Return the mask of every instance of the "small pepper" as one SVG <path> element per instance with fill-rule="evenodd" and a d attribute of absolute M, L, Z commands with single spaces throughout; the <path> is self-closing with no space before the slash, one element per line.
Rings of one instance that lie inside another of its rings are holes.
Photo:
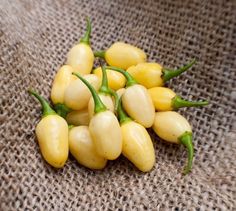
<path fill-rule="evenodd" d="M 88 126 L 89 124 L 90 119 L 89 116 L 88 109 L 86 108 L 81 110 L 76 111 L 72 111 L 68 113 L 66 117 L 66 121 L 67 121 L 69 125 L 79 126 L 81 125 Z"/>
<path fill-rule="evenodd" d="M 119 100 L 118 107 L 118 114 L 122 132 L 123 142 L 122 150 L 122 154 L 128 159 L 140 170 L 144 172 L 146 172 L 150 171 L 153 167 L 155 163 L 155 153 L 152 141 L 147 131 L 142 125 L 138 123 L 133 121 L 125 112 L 122 107 L 121 101 L 121 97 Z"/>
<path fill-rule="evenodd" d="M 199 101 L 195 102 L 189 101 L 183 99 L 170 89 L 165 87 L 156 87 L 148 89 L 148 91 L 152 99 L 156 110 L 161 111 L 167 111 L 176 110 L 183 107 L 194 107 L 207 105 L 209 104 L 208 101 Z"/>
<path fill-rule="evenodd" d="M 102 68 L 102 73 L 103 77 L 102 78 L 102 82 L 101 86 L 98 91 L 98 95 L 101 100 L 108 110 L 109 110 L 114 113 L 115 109 L 112 97 L 112 91 L 108 86 L 108 81 L 107 77 L 106 70 L 103 66 Z M 90 97 L 90 99 L 88 105 L 88 111 L 90 119 L 91 119 L 94 114 L 94 102 L 93 97 Z"/>
<path fill-rule="evenodd" d="M 188 154 L 188 161 L 183 173 L 187 174 L 191 171 L 193 158 L 194 151 L 192 141 L 192 130 L 190 125 L 186 119 L 178 113 L 173 111 L 167 111 L 165 112 L 157 112 L 155 118 L 154 124 L 153 125 L 153 129 L 158 136 L 164 140 L 169 142 L 178 144 L 182 144 L 187 148 Z"/>
<path fill-rule="evenodd" d="M 190 63 L 176 70 L 172 70 L 162 67 L 160 64 L 156 63 L 142 63 L 129 67 L 127 70 L 134 78 L 137 82 L 148 88 L 163 86 L 165 82 L 166 82 L 173 78 L 178 76 L 182 73 L 188 70 L 196 61 L 194 58 Z"/>
<path fill-rule="evenodd" d="M 73 81 L 72 81 L 66 89 L 65 92 L 65 96 L 64 101 L 66 106 L 71 109 L 74 110 L 79 110 L 87 108 L 91 94 L 89 90 L 84 84 L 81 80 L 77 79 Z M 82 76 L 87 80 L 88 80 L 91 85 L 97 90 L 99 89 L 101 82 L 99 78 L 96 75 L 92 74 Z"/>
<path fill-rule="evenodd" d="M 43 113 L 41 121 L 37 124 L 36 129 L 36 134 L 41 152 L 45 160 L 52 166 L 56 168 L 60 168 L 63 167 L 68 157 L 69 148 L 68 145 L 68 126 L 66 122 L 63 118 L 56 114 L 56 112 L 51 108 L 46 100 L 41 96 L 34 91 L 30 90 L 29 89 L 29 93 L 36 97 L 38 99 L 42 106 Z"/>
<path fill-rule="evenodd" d="M 121 73 L 117 72 L 107 69 L 106 72 L 107 72 L 108 84 L 109 87 L 114 90 L 117 90 L 124 87 L 126 82 L 126 79 L 125 78 Z M 97 75 L 101 80 L 102 76 L 102 69 L 103 68 L 99 67 L 93 70 L 93 74 Z"/>
<path fill-rule="evenodd" d="M 126 71 L 122 69 L 115 67 L 109 66 L 105 68 L 107 68 L 121 73 L 126 77 L 127 81 L 126 85 L 126 89 L 122 96 L 122 100 L 123 106 L 128 115 L 140 124 L 147 128 L 152 126 L 155 116 L 155 109 L 151 98 L 146 88 L 143 86 L 137 83 L 133 77 Z"/>
<path fill-rule="evenodd" d="M 51 99 L 54 105 L 54 108 L 57 113 L 64 118 L 65 118 L 70 109 L 65 106 L 64 101 L 64 97 L 66 88 L 68 87 L 71 82 L 72 81 L 76 79 L 76 77 L 72 75 L 73 70 L 74 71 L 72 67 L 68 65 L 63 65 L 58 71 L 55 76 L 52 87 L 51 92 Z"/>
<path fill-rule="evenodd" d="M 94 143 L 92 140 L 89 130 L 88 126 L 79 126 L 75 127 L 72 127 L 69 131 L 69 148 L 70 152 L 76 159 L 80 164 L 88 168 L 93 169 L 102 169 L 106 166 L 107 160 L 98 154 L 95 147 Z"/>
<path fill-rule="evenodd" d="M 96 90 L 91 86 L 87 80 L 82 77 L 77 73 L 72 73 L 75 75 L 88 87 L 91 92 L 92 95 L 95 103 L 94 111 L 95 115 L 91 118 L 89 125 L 89 130 L 95 145 L 97 151 L 99 155 L 109 160 L 113 160 L 117 158 L 121 154 L 122 148 L 122 138 L 121 129 L 119 125 L 119 123 L 115 115 L 111 111 L 107 110 L 106 106 L 104 105 L 96 92 Z"/>
<path fill-rule="evenodd" d="M 105 51 L 99 51 L 94 53 L 95 57 L 97 57 L 104 58 L 109 65 L 118 67 L 124 69 L 126 69 L 133 65 L 137 65 L 137 64 L 145 62 L 147 57 L 144 51 L 136 47 L 129 44 L 127 44 L 123 42 L 117 42 L 112 45 Z"/>
<path fill-rule="evenodd" d="M 67 57 L 67 61 L 66 63 L 74 68 L 75 71 L 81 74 L 89 74 L 91 71 L 93 66 L 94 60 L 94 55 L 92 50 L 90 46 L 90 41 L 91 27 L 91 23 L 89 19 L 87 19 L 87 27 L 85 35 L 82 37 L 79 43 L 72 47 L 68 53 Z"/>

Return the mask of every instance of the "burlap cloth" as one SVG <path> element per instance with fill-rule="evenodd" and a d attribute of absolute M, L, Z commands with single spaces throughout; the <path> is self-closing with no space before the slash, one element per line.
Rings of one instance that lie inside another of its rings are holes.
<path fill-rule="evenodd" d="M 130 0 L 108 1 L 89 1 L 43 0 L 39 1 L 15 0 L 0 0 L 0 63 L 1 73 L 0 88 L 1 103 L 0 122 L 0 210 L 139 210 L 236 210 L 236 203 L 236 125 L 235 121 L 236 109 L 236 28 L 235 1 L 140 1 Z M 194 132 L 195 159 L 192 173 L 183 178 L 181 171 L 186 159 L 185 147 L 172 145 L 161 141 L 151 132 L 156 152 L 156 165 L 150 173 L 141 173 L 123 157 L 109 163 L 103 171 L 92 171 L 80 166 L 71 156 L 63 169 L 57 170 L 53 169 L 42 159 L 35 136 L 35 126 L 40 118 L 40 105 L 27 92 L 28 87 L 33 87 L 45 96 L 49 98 L 51 84 L 56 71 L 65 61 L 66 53 L 85 31 L 85 20 L 87 16 L 91 17 L 93 25 L 92 46 L 94 50 L 105 49 L 115 41 L 122 40 L 143 48 L 148 55 L 149 61 L 156 61 L 168 67 L 178 67 L 194 57 L 198 60 L 197 64 L 187 73 L 167 84 L 181 95 L 190 99 L 209 99 L 211 104 L 204 108 L 181 109 L 181 113 L 191 122 Z"/>

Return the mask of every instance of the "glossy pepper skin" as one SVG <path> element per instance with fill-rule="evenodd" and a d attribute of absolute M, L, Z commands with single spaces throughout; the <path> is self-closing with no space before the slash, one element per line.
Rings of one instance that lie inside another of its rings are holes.
<path fill-rule="evenodd" d="M 89 116 L 88 109 L 86 108 L 81 110 L 75 111 L 71 111 L 71 112 L 67 114 L 66 118 L 66 122 L 67 121 L 69 125 L 79 126 L 81 125 L 88 126 L 89 124 L 90 119 Z"/>
<path fill-rule="evenodd" d="M 197 101 L 199 102 L 188 101 L 183 99 L 170 89 L 165 87 L 156 87 L 148 89 L 148 91 L 151 97 L 154 104 L 156 110 L 161 111 L 167 111 L 176 110 L 183 107 L 194 107 L 208 105 L 208 102 L 206 101 Z"/>
<path fill-rule="evenodd" d="M 64 97 L 66 88 L 67 88 L 72 81 L 76 79 L 76 77 L 72 75 L 73 70 L 74 71 L 72 67 L 68 65 L 63 65 L 58 71 L 55 76 L 52 87 L 51 92 L 51 99 L 54 105 L 54 108 L 58 114 L 65 118 L 67 114 L 70 110 L 65 106 L 64 101 Z"/>
<path fill-rule="evenodd" d="M 75 72 L 77 72 L 83 75 L 88 74 L 91 72 L 93 65 L 94 59 L 94 55 L 92 50 L 90 46 L 90 40 L 91 28 L 91 24 L 89 19 L 87 19 L 87 27 L 85 35 L 81 38 L 80 43 L 72 47 L 68 53 L 67 57 L 67 61 L 66 63 L 74 68 Z"/>
<path fill-rule="evenodd" d="M 84 84 L 81 80 L 78 79 L 71 82 L 65 91 L 65 105 L 69 108 L 73 110 L 79 110 L 87 108 L 91 94 L 89 90 Z M 82 76 L 87 80 L 88 80 L 91 85 L 97 90 L 99 89 L 101 82 L 99 78 L 96 75 L 92 74 Z"/>
<path fill-rule="evenodd" d="M 108 69 L 112 69 L 112 70 L 121 72 L 126 77 L 127 81 L 126 85 L 126 89 L 122 96 L 122 100 L 123 106 L 128 115 L 140 124 L 147 128 L 152 126 L 155 116 L 155 109 L 151 98 L 146 88 L 143 86 L 137 83 L 133 77 L 127 72 L 119 68 L 109 66 Z"/>
<path fill-rule="evenodd" d="M 99 57 L 104 58 L 109 65 L 117 67 L 124 69 L 126 69 L 133 65 L 137 65 L 137 64 L 145 62 L 147 57 L 144 51 L 136 47 L 126 43 L 122 42 L 117 42 L 113 44 L 105 51 L 96 52 L 93 54 L 97 57 Z"/>
<path fill-rule="evenodd" d="M 121 131 L 118 120 L 117 119 L 115 115 L 105 107 L 95 90 L 89 83 L 88 81 L 87 81 L 77 73 L 72 73 L 81 79 L 88 87 L 92 94 L 95 104 L 94 111 L 95 115 L 91 118 L 89 125 L 89 130 L 97 151 L 99 155 L 109 160 L 113 160 L 117 158 L 121 154 L 122 148 L 122 136 Z"/>
<path fill-rule="evenodd" d="M 98 95 L 102 102 L 106 107 L 109 110 L 114 113 L 115 111 L 115 105 L 114 105 L 112 96 L 115 92 L 109 88 L 108 84 L 108 80 L 106 72 L 106 70 L 103 66 L 102 68 L 102 82 L 101 86 L 98 91 Z M 94 113 L 94 102 L 93 97 L 91 97 L 88 104 L 88 109 L 90 120 L 93 117 Z"/>
<path fill-rule="evenodd" d="M 154 124 L 153 125 L 153 129 L 158 136 L 164 140 L 169 142 L 178 144 L 182 144 L 187 148 L 188 154 L 188 162 L 184 170 L 184 174 L 186 174 L 190 172 L 192 167 L 192 163 L 194 150 L 193 148 L 192 141 L 192 130 L 190 125 L 186 119 L 175 111 L 167 111 L 165 112 L 157 112 L 155 118 Z"/>
<path fill-rule="evenodd" d="M 107 70 L 108 85 L 111 89 L 116 90 L 117 90 L 124 87 L 126 82 L 126 79 L 125 78 L 121 73 L 117 72 L 107 69 L 106 72 Z M 103 68 L 99 67 L 93 70 L 93 74 L 97 75 L 101 80 L 102 78 L 102 69 Z"/>
<path fill-rule="evenodd" d="M 68 143 L 68 126 L 66 122 L 63 118 L 56 114 L 56 113 L 49 105 L 46 100 L 35 92 L 31 90 L 29 92 L 39 100 L 42 106 L 43 110 L 43 116 L 40 122 L 37 124 L 36 129 L 36 134 L 41 152 L 45 160 L 52 166 L 56 168 L 60 168 L 63 167 L 68 157 L 69 148 Z"/>
<path fill-rule="evenodd" d="M 147 172 L 151 170 L 153 167 L 155 163 L 155 153 L 152 141 L 147 131 L 142 125 L 135 122 L 130 118 L 127 115 L 124 111 L 122 107 L 121 101 L 121 97 L 118 106 L 118 112 L 121 128 L 123 140 L 122 149 L 122 154 L 136 166 L 139 170 L 143 172 Z"/>
<path fill-rule="evenodd" d="M 88 126 L 79 126 L 75 127 L 72 127 L 69 132 L 69 148 L 70 152 L 76 159 L 80 164 L 88 168 L 99 170 L 97 169 L 102 169 L 106 166 L 107 160 L 101 156 L 97 153 L 96 149 L 91 137 Z"/>
<path fill-rule="evenodd" d="M 150 88 L 162 86 L 164 85 L 164 83 L 186 71 L 197 61 L 194 58 L 191 62 L 184 66 L 176 70 L 172 70 L 162 67 L 160 64 L 156 63 L 139 63 L 141 64 L 134 65 L 128 68 L 127 71 L 138 83 L 144 86 L 149 89 Z"/>

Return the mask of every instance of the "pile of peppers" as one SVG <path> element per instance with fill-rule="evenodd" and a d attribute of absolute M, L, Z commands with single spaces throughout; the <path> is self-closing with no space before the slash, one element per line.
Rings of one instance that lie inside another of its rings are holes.
<path fill-rule="evenodd" d="M 43 158 L 53 167 L 60 168 L 64 166 L 70 152 L 81 165 L 91 169 L 103 169 L 106 165 L 108 160 L 115 160 L 122 154 L 142 172 L 149 172 L 155 164 L 155 150 L 147 128 L 151 128 L 162 140 L 177 144 L 181 144 L 186 147 L 188 155 L 187 163 L 182 174 L 187 174 L 191 171 L 194 153 L 192 138 L 192 129 L 188 121 L 175 111 L 183 107 L 192 107 L 208 105 L 208 101 L 189 101 L 184 99 L 169 88 L 163 87 L 167 81 L 178 76 L 193 66 L 195 59 L 176 70 L 170 70 L 157 63 L 151 63 L 147 61 L 147 57 L 144 51 L 132 45 L 122 42 L 115 42 L 106 50 L 93 52 L 90 45 L 91 23 L 87 18 L 87 27 L 84 35 L 77 44 L 70 49 L 67 56 L 66 64 L 61 67 L 56 74 L 51 88 L 51 99 L 53 106 L 43 97 L 34 90 L 28 90 L 42 104 L 42 118 L 36 127 L 36 135 Z M 100 66 L 93 69 L 95 57 L 100 57 Z"/>

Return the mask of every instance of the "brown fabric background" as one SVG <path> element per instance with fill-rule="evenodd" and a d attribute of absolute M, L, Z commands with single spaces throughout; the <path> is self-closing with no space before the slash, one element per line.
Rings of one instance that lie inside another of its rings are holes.
<path fill-rule="evenodd" d="M 236 210 L 236 190 L 236 47 L 236 12 L 235 1 L 212 0 L 176 1 L 167 0 L 153 1 L 126 0 L 112 1 L 108 0 L 88 1 L 18 0 L 0 0 L 0 86 L 1 107 L 0 117 L 0 210 L 146 210 Z M 147 52 L 149 61 L 156 61 L 170 68 L 178 67 L 195 57 L 199 62 L 187 73 L 167 84 L 182 96 L 191 99 L 208 99 L 212 102 L 208 107 L 185 109 L 180 111 L 192 124 L 194 132 L 195 159 L 192 173 L 183 178 L 181 171 L 186 159 L 186 152 L 182 146 L 171 145 L 161 141 L 150 130 L 155 146 L 157 163 L 150 173 L 142 174 L 132 164 L 122 157 L 115 161 L 109 163 L 104 171 L 92 171 L 80 166 L 71 156 L 63 169 L 55 170 L 45 163 L 41 156 L 34 132 L 35 126 L 40 118 L 40 106 L 27 92 L 28 87 L 33 87 L 45 96 L 49 98 L 51 84 L 56 71 L 65 61 L 66 53 L 85 31 L 85 20 L 88 15 L 93 21 L 92 46 L 94 50 L 107 48 L 115 41 L 122 40 L 141 47 Z"/>

